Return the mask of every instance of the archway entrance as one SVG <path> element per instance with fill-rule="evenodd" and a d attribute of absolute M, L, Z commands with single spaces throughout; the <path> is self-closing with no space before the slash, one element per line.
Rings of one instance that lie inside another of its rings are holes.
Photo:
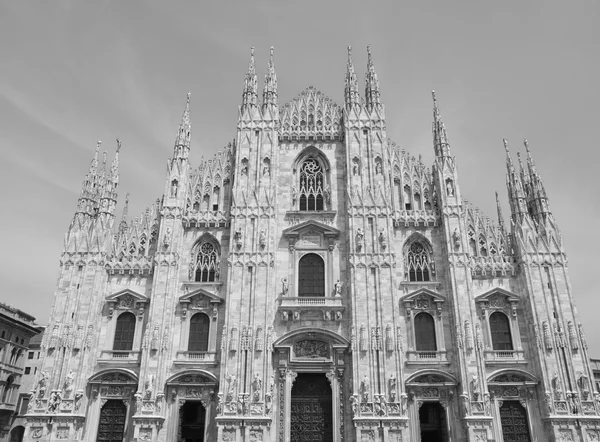
<path fill-rule="evenodd" d="M 185 442 L 204 442 L 206 410 L 200 401 L 186 401 L 186 403 L 182 406 L 180 414 L 181 418 L 181 439 Z"/>
<path fill-rule="evenodd" d="M 100 414 L 100 419 L 98 433 L 97 442 L 122 442 L 124 437 L 124 433 L 126 417 L 126 407 L 122 400 L 117 400 L 111 399 L 106 402 L 102 408 Z"/>
<path fill-rule="evenodd" d="M 500 409 L 500 414 L 503 437 L 505 441 L 517 441 L 530 442 L 531 440 L 529 433 L 526 411 L 518 401 L 504 401 Z"/>
<path fill-rule="evenodd" d="M 421 435 L 421 442 L 447 442 L 448 439 L 447 434 L 446 413 L 442 406 L 437 402 L 424 402 L 419 410 L 420 431 Z"/>
<path fill-rule="evenodd" d="M 22 426 L 17 426 L 12 429 L 10 433 L 10 442 L 21 442 L 23 441 L 24 433 L 24 427 Z"/>
<path fill-rule="evenodd" d="M 294 383 L 291 391 L 290 442 L 333 442 L 332 408 L 332 391 L 329 382 L 324 374 L 299 373 Z"/>

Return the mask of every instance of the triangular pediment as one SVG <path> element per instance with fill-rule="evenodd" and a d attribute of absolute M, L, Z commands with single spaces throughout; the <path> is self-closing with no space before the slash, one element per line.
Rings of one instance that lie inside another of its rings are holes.
<path fill-rule="evenodd" d="M 296 225 L 290 227 L 282 231 L 283 236 L 290 238 L 297 238 L 301 234 L 312 230 L 321 234 L 326 237 L 334 238 L 340 236 L 340 230 L 336 228 L 320 222 L 313 220 L 308 220 L 303 222 Z"/>
<path fill-rule="evenodd" d="M 420 288 L 402 297 L 402 301 L 407 302 L 411 302 L 423 297 L 427 297 L 432 298 L 433 302 L 445 302 L 446 298 L 439 293 L 436 292 L 427 288 Z"/>
<path fill-rule="evenodd" d="M 342 124 L 342 108 L 332 100 L 314 87 L 310 86 L 289 102 L 282 106 L 280 112 L 280 137 L 304 137 L 310 136 L 320 138 L 339 138 L 343 135 Z"/>
<path fill-rule="evenodd" d="M 179 297 L 179 302 L 188 303 L 192 304 L 205 300 L 207 304 L 216 303 L 222 303 L 224 300 L 218 294 L 210 292 L 204 288 L 196 288 L 189 291 L 185 294 Z"/>
<path fill-rule="evenodd" d="M 105 298 L 107 302 L 119 302 L 119 301 L 128 303 L 129 299 L 134 303 L 146 303 L 150 300 L 148 297 L 133 290 L 129 289 L 125 289 L 116 293 L 109 295 Z"/>
<path fill-rule="evenodd" d="M 515 294 L 505 289 L 498 287 L 494 287 L 496 288 L 491 289 L 475 297 L 475 302 L 488 302 L 495 297 L 499 296 L 505 298 L 509 302 L 515 302 L 519 300 L 519 297 Z"/>

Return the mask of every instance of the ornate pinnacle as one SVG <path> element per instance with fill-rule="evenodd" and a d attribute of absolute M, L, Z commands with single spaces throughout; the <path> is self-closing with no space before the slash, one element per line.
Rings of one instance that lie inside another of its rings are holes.
<path fill-rule="evenodd" d="M 351 52 L 352 50 L 351 46 L 348 46 L 348 53 L 347 70 L 345 80 L 345 100 L 346 108 L 349 109 L 355 106 L 360 104 L 360 96 L 359 96 L 357 79 L 354 68 L 351 56 Z"/>
<path fill-rule="evenodd" d="M 130 194 L 128 193 L 127 193 L 125 198 L 125 202 L 123 210 L 122 217 L 121 221 L 119 225 L 119 233 L 122 233 L 127 230 L 127 224 L 126 219 L 128 214 L 128 210 L 129 198 Z"/>
<path fill-rule="evenodd" d="M 449 144 L 448 140 L 445 126 L 443 122 L 436 98 L 435 92 L 436 91 L 432 90 L 433 108 L 433 125 L 434 147 L 436 155 L 437 156 L 445 157 L 450 155 L 449 148 Z"/>
<path fill-rule="evenodd" d="M 186 104 L 178 130 L 177 136 L 175 144 L 175 151 L 173 157 L 175 158 L 183 154 L 182 150 L 177 148 L 181 146 L 189 148 L 191 139 L 190 105 L 191 92 L 188 92 L 187 95 Z"/>
<path fill-rule="evenodd" d="M 254 52 L 254 48 L 252 45 L 251 50 L 251 54 L 249 63 L 248 72 L 246 75 L 242 100 L 242 107 L 253 106 L 257 105 L 257 79 L 255 67 Z"/>
<path fill-rule="evenodd" d="M 367 73 L 365 81 L 365 96 L 367 108 L 370 110 L 372 110 L 374 106 L 380 106 L 380 95 L 378 78 L 373 65 L 372 58 L 370 50 L 370 46 L 367 46 L 368 61 L 367 66 Z"/>
<path fill-rule="evenodd" d="M 503 233 L 505 232 L 505 225 L 501 206 L 500 204 L 498 192 L 496 191 L 495 193 L 497 209 L 498 223 L 500 228 Z"/>
<path fill-rule="evenodd" d="M 268 71 L 265 76 L 265 80 L 263 92 L 263 108 L 269 105 L 277 106 L 277 79 L 275 71 L 274 62 L 274 49 L 275 48 L 271 47 L 269 60 Z"/>

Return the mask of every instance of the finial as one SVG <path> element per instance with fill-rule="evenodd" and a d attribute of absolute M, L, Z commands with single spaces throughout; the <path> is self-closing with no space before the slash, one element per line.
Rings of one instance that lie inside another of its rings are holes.
<path fill-rule="evenodd" d="M 348 62 L 351 63 L 351 55 L 352 47 L 350 46 L 347 47 L 348 57 Z"/>
<path fill-rule="evenodd" d="M 105 165 L 107 160 L 107 151 L 104 151 L 103 154 L 103 165 Z"/>
<path fill-rule="evenodd" d="M 508 142 L 506 138 L 503 138 L 503 142 L 506 153 L 509 154 Z"/>
<path fill-rule="evenodd" d="M 187 96 L 187 102 L 189 103 L 191 97 L 191 93 L 192 92 L 188 91 Z"/>
<path fill-rule="evenodd" d="M 272 45 L 270 48 L 270 63 L 273 63 L 274 52 L 274 48 Z"/>
<path fill-rule="evenodd" d="M 99 151 L 100 147 L 102 143 L 99 139 L 97 142 L 96 149 L 96 151 Z"/>
<path fill-rule="evenodd" d="M 435 90 L 431 90 L 431 92 L 434 104 L 438 105 L 437 104 L 436 96 L 435 94 Z"/>
<path fill-rule="evenodd" d="M 254 73 L 255 69 L 254 50 L 254 46 L 252 46 L 251 49 L 251 55 L 249 65 L 249 72 Z"/>
<path fill-rule="evenodd" d="M 367 45 L 368 62 L 370 66 L 371 63 L 372 65 L 371 56 L 370 45 Z"/>
<path fill-rule="evenodd" d="M 117 152 L 116 150 L 117 154 L 120 150 L 121 148 L 121 142 L 120 138 L 116 138 L 117 146 Z"/>

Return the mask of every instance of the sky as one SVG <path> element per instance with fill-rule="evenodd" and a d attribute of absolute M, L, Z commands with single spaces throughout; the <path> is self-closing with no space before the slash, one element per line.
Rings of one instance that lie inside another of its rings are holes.
<path fill-rule="evenodd" d="M 112 162 L 118 136 L 122 140 L 119 218 L 125 193 L 130 193 L 130 215 L 139 214 L 164 191 L 166 162 L 171 153 L 188 90 L 191 94 L 192 164 L 212 155 L 235 137 L 237 114 L 251 45 L 255 47 L 260 86 L 266 71 L 270 46 L 274 46 L 280 104 L 289 101 L 310 84 L 342 104 L 347 45 L 352 45 L 354 63 L 362 85 L 366 66 L 366 46 L 370 44 L 386 110 L 388 137 L 429 165 L 433 162 L 431 89 L 435 89 L 457 165 L 462 196 L 495 220 L 495 190 L 500 193 L 506 218 L 509 213 L 505 180 L 505 154 L 501 138 L 507 138 L 514 156 L 527 138 L 562 234 L 569 260 L 572 293 L 587 334 L 592 356 L 600 357 L 600 321 L 596 320 L 600 305 L 595 284 L 600 208 L 592 178 L 597 174 L 600 86 L 600 1 L 495 1 L 467 0 L 439 1 L 257 1 L 246 2 L 66 1 L 40 2 L 0 0 L 0 183 L 4 196 L 0 228 L 4 238 L 0 255 L 0 299 L 37 317 L 39 324 L 46 324 L 53 299 L 65 233 L 73 216 L 81 186 L 98 139 Z"/>

